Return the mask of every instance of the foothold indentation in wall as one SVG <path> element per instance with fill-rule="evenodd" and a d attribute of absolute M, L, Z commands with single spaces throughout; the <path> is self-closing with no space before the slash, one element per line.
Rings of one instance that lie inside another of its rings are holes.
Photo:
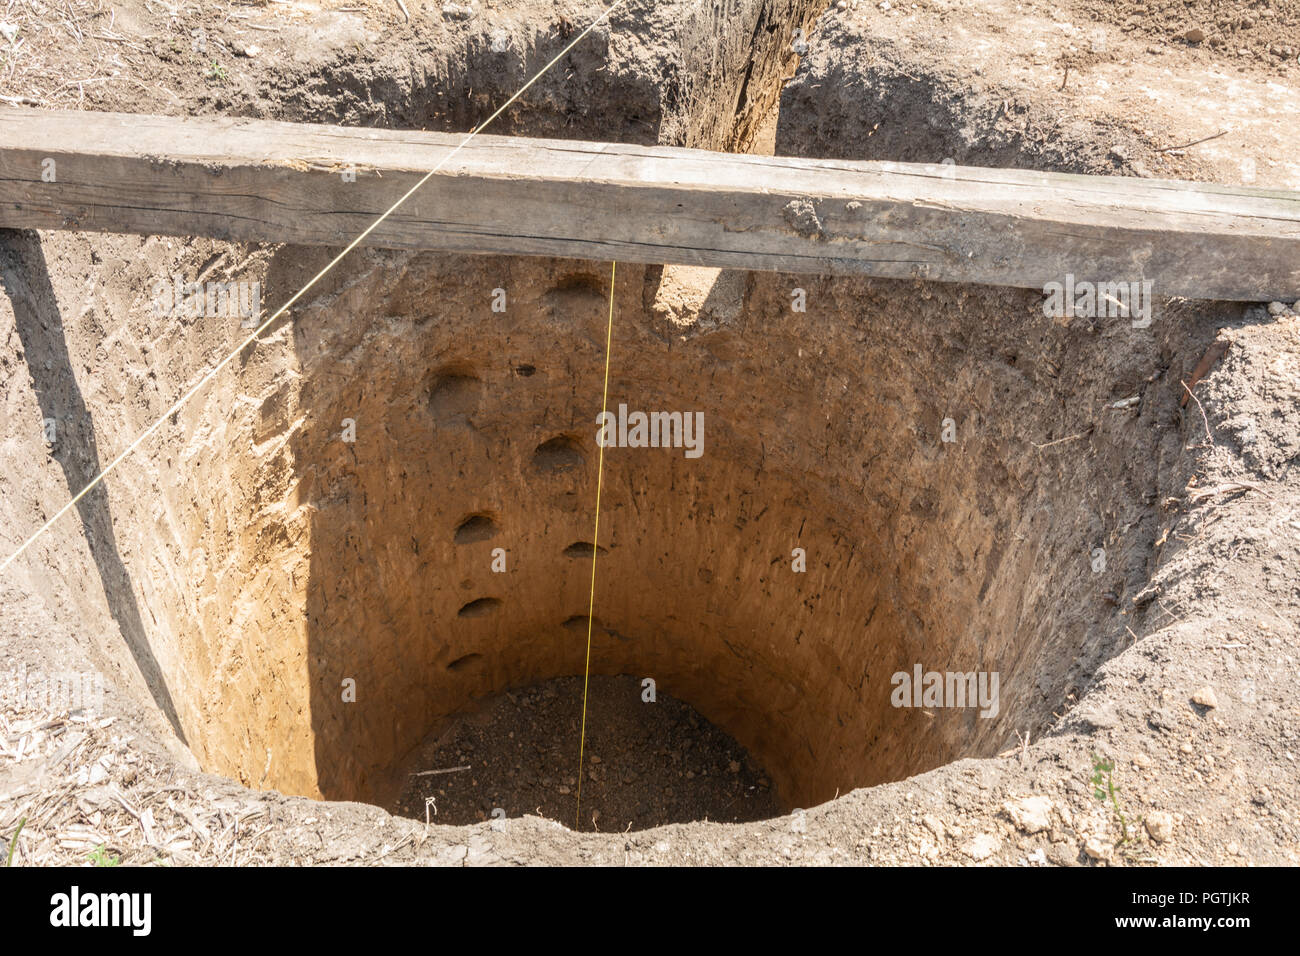
<path fill-rule="evenodd" d="M 602 279 L 591 273 L 575 273 L 563 277 L 543 297 L 543 301 L 553 318 L 567 322 L 580 318 L 590 318 L 603 314 L 607 300 L 607 288 Z"/>
<path fill-rule="evenodd" d="M 482 655 L 477 653 L 471 653 L 455 659 L 447 665 L 447 670 L 455 672 L 464 670 L 474 665 L 478 662 L 482 660 Z"/>
<path fill-rule="evenodd" d="M 493 537 L 498 533 L 499 529 L 493 517 L 486 513 L 478 513 L 467 516 L 459 523 L 454 534 L 454 543 L 459 544 L 468 544 L 487 540 Z"/>
<path fill-rule="evenodd" d="M 581 467 L 585 460 L 577 439 L 569 435 L 561 435 L 550 439 L 538 446 L 534 453 L 532 463 L 537 470 L 554 474 Z"/>
<path fill-rule="evenodd" d="M 601 545 L 593 549 L 593 545 L 589 542 L 584 541 L 580 541 L 567 546 L 563 553 L 566 557 L 573 558 L 591 558 L 594 550 L 601 555 L 607 553 L 607 549 Z"/>
<path fill-rule="evenodd" d="M 481 617 L 494 612 L 501 607 L 503 602 L 499 599 L 489 597 L 474 600 L 461 607 L 458 612 L 458 617 L 465 618 Z"/>
<path fill-rule="evenodd" d="M 429 391 L 428 405 L 436 423 L 445 427 L 455 427 L 470 426 L 470 416 L 478 409 L 481 390 L 481 383 L 471 367 L 464 362 L 444 366 L 434 376 Z"/>
<path fill-rule="evenodd" d="M 564 621 L 562 625 L 566 630 L 587 634 L 589 616 L 584 614 L 571 616 Z M 594 617 L 589 619 L 591 620 L 591 627 L 593 631 L 598 631 L 603 629 L 600 619 Z"/>

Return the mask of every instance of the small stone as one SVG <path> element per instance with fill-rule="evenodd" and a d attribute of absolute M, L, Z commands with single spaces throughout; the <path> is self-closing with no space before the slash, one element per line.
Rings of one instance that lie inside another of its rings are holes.
<path fill-rule="evenodd" d="M 995 834 L 982 833 L 975 836 L 961 847 L 962 852 L 977 862 L 986 860 L 1000 848 L 1000 841 Z"/>
<path fill-rule="evenodd" d="M 1179 746 L 1179 751 L 1184 754 L 1190 754 L 1194 751 L 1192 746 L 1189 742 L 1185 742 Z"/>
<path fill-rule="evenodd" d="M 1241 849 L 1238 844 L 1234 842 L 1230 842 L 1226 847 L 1226 851 L 1233 856 L 1241 856 Z"/>
<path fill-rule="evenodd" d="M 739 773 L 742 765 L 737 761 L 733 760 L 729 762 L 728 767 L 729 772 L 733 774 Z"/>
<path fill-rule="evenodd" d="M 1205 34 L 1203 30 L 1199 28 L 1191 28 L 1182 35 L 1182 39 L 1189 43 L 1196 44 L 1203 42 L 1205 38 Z"/>
<path fill-rule="evenodd" d="M 1270 315 L 1277 316 L 1287 311 L 1287 306 L 1283 303 L 1279 301 L 1268 302 L 1267 309 Z"/>
<path fill-rule="evenodd" d="M 1173 818 L 1169 813 L 1162 811 L 1154 811 L 1146 815 L 1144 822 L 1145 828 L 1153 840 L 1158 843 L 1166 843 L 1172 839 L 1174 823 Z"/>
<path fill-rule="evenodd" d="M 923 824 L 937 839 L 941 840 L 944 838 L 946 829 L 942 820 L 931 814 L 926 814 L 922 819 Z"/>
<path fill-rule="evenodd" d="M 1198 690 L 1192 695 L 1191 699 L 1194 704 L 1208 708 L 1217 708 L 1218 704 L 1217 697 L 1212 687 L 1206 685 Z"/>
<path fill-rule="evenodd" d="M 1087 839 L 1084 846 L 1085 855 L 1093 859 L 1103 861 L 1107 861 L 1112 858 L 1114 851 L 1113 846 L 1096 836 L 1092 836 Z"/>
<path fill-rule="evenodd" d="M 843 11 L 848 8 L 848 4 L 847 0 L 838 0 L 836 6 L 839 11 Z"/>
<path fill-rule="evenodd" d="M 1118 726 L 1120 722 L 1118 714 L 1113 704 L 1093 704 L 1082 707 L 1076 716 L 1094 730 L 1105 730 L 1112 729 Z"/>
<path fill-rule="evenodd" d="M 1152 765 L 1152 760 L 1146 753 L 1139 753 L 1133 756 L 1133 764 L 1139 768 L 1144 769 L 1149 769 Z"/>
<path fill-rule="evenodd" d="M 1050 816 L 1053 804 L 1050 798 L 1040 795 L 1018 798 L 1004 804 L 1003 809 L 1016 827 L 1026 834 L 1034 834 L 1050 828 L 1051 824 Z"/>

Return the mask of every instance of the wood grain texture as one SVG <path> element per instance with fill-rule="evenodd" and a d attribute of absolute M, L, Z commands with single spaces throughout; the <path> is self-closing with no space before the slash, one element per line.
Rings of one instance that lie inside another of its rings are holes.
<path fill-rule="evenodd" d="M 0 108 L 0 227 L 80 230 L 341 246 L 355 238 L 439 162 L 446 163 L 421 189 L 366 237 L 365 244 L 380 247 L 697 265 L 799 273 L 914 278 L 1038 288 L 1072 273 L 1079 281 L 1151 281 L 1153 295 L 1252 301 L 1300 298 L 1300 193 L 1209 184 L 948 166 L 733 155 L 678 148 L 478 136 L 453 155 L 466 136 L 293 124 L 219 117 L 186 118 Z M 45 159 L 55 160 L 56 182 L 42 181 Z M 341 173 L 355 167 L 355 183 Z"/>

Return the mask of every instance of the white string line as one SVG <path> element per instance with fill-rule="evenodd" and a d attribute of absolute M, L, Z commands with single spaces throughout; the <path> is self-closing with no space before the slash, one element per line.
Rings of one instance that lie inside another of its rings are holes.
<path fill-rule="evenodd" d="M 491 123 L 598 25 L 629 0 L 618 0 L 587 27 L 487 119 L 476 127 L 446 156 L 323 268 L 304 286 L 181 397 L 156 421 L 133 441 L 85 487 L 0 565 L 0 574 L 47 530 L 94 488 L 123 460 L 247 347 L 251 344 L 273 323 L 431 178 L 477 135 Z"/>

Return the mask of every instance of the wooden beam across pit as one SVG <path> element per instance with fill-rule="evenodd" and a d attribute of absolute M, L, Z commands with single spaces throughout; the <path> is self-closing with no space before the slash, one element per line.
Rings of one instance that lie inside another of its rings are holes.
<path fill-rule="evenodd" d="M 368 235 L 363 244 L 391 248 L 681 264 L 798 273 L 926 279 L 1043 289 L 1048 283 L 1150 281 L 1151 295 L 1251 301 L 1300 299 L 1300 193 L 1189 182 L 935 165 L 735 155 L 687 149 L 479 135 L 454 154 L 466 135 L 297 124 L 223 117 L 171 117 L 0 107 L 0 227 L 75 230 L 336 246 L 351 242 L 431 169 L 445 163 L 428 182 Z"/>

